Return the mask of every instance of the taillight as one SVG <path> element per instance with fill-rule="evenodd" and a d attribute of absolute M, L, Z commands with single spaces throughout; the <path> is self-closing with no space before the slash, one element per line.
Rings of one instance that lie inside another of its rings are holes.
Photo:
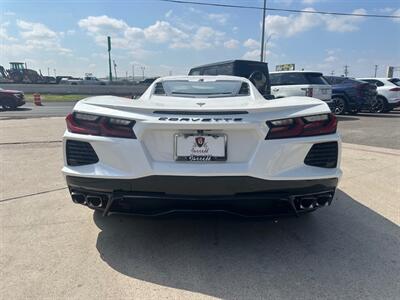
<path fill-rule="evenodd" d="M 136 137 L 134 133 L 133 127 L 136 121 L 117 118 L 107 117 L 100 116 L 76 112 L 76 113 L 69 114 L 66 118 L 67 128 L 69 132 L 75 133 L 92 135 L 99 136 L 115 137 L 126 138 L 131 138 L 135 139 Z"/>
<path fill-rule="evenodd" d="M 322 135 L 335 133 L 337 128 L 337 120 L 334 114 L 322 114 L 320 115 L 316 115 L 303 117 L 283 119 L 279 120 L 267 121 L 266 123 L 269 128 L 269 131 L 265 139 L 276 139 L 289 138 Z"/>
<path fill-rule="evenodd" d="M 389 89 L 389 91 L 400 91 L 400 87 L 397 87 Z"/>
<path fill-rule="evenodd" d="M 301 89 L 305 91 L 305 96 L 312 97 L 313 97 L 313 88 L 303 88 Z"/>

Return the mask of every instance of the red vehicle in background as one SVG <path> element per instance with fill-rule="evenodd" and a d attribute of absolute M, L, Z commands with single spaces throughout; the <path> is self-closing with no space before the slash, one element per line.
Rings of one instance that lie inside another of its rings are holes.
<path fill-rule="evenodd" d="M 5 110 L 13 110 L 20 106 L 24 105 L 25 101 L 24 92 L 15 90 L 5 90 L 1 88 L 0 89 L 0 106 Z"/>

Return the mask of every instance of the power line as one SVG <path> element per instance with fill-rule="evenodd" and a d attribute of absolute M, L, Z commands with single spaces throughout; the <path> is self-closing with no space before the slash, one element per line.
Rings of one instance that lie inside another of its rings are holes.
<path fill-rule="evenodd" d="M 271 8 L 270 7 L 264 9 L 266 10 L 269 11 L 290 12 L 295 13 L 322 14 L 327 15 L 352 16 L 357 17 L 366 17 L 383 18 L 387 18 L 400 19 L 400 16 L 394 15 L 385 15 L 371 14 L 349 13 L 335 12 L 319 11 L 297 10 L 291 9 Z M 263 7 L 255 6 L 235 5 L 218 3 L 209 3 L 192 1 L 176 0 L 158 0 L 158 1 L 174 3 L 179 4 L 188 4 L 206 6 L 220 7 L 233 8 L 244 9 L 263 10 Z"/>

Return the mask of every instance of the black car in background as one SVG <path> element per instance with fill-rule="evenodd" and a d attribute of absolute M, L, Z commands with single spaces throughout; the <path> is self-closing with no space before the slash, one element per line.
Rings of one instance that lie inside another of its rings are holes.
<path fill-rule="evenodd" d="M 347 77 L 331 76 L 324 76 L 325 78 L 332 87 L 332 105 L 331 110 L 336 114 L 342 114 L 346 113 L 355 114 L 362 110 L 369 110 L 370 112 L 374 112 L 374 104 L 376 101 L 377 93 L 377 89 L 375 85 L 370 84 L 363 81 L 352 79 Z"/>
<path fill-rule="evenodd" d="M 267 99 L 272 99 L 270 82 L 269 75 L 268 64 L 264 62 L 253 61 L 247 60 L 232 60 L 228 61 L 224 61 L 195 67 L 190 70 L 188 75 L 228 75 L 235 76 L 244 77 L 248 79 L 253 82 L 253 83 L 264 97 Z"/>

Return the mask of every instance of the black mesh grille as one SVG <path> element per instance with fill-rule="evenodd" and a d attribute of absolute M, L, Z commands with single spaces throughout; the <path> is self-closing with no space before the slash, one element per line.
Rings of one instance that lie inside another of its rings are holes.
<path fill-rule="evenodd" d="M 304 161 L 305 164 L 311 166 L 327 168 L 334 168 L 337 166 L 338 154 L 338 142 L 328 142 L 326 143 L 322 143 L 314 144 L 308 153 Z"/>
<path fill-rule="evenodd" d="M 67 164 L 71 166 L 75 166 L 93 164 L 99 161 L 98 157 L 90 144 L 86 142 L 77 141 L 73 140 L 68 140 L 66 143 L 66 148 Z"/>

